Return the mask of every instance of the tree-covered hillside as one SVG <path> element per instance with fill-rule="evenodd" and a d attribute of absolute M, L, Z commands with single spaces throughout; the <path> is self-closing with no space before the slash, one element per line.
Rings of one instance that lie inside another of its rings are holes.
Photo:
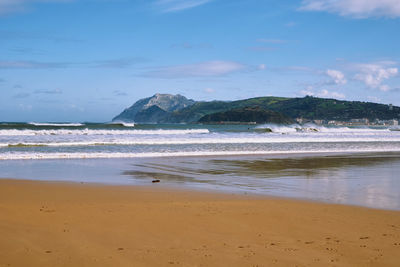
<path fill-rule="evenodd" d="M 292 119 L 286 116 L 281 113 L 269 110 L 264 109 L 258 106 L 251 106 L 253 107 L 248 107 L 233 109 L 226 111 L 210 114 L 204 116 L 197 122 L 202 123 L 243 123 L 248 122 L 246 123 L 254 122 L 260 124 L 264 123 L 285 124 L 290 124 L 294 122 Z"/>
<path fill-rule="evenodd" d="M 400 107 L 386 105 L 367 102 L 351 101 L 345 101 L 330 99 L 319 98 L 307 96 L 303 98 L 261 97 L 229 102 L 220 101 L 204 102 L 197 102 L 191 106 L 168 114 L 164 121 L 165 122 L 179 123 L 180 122 L 196 122 L 205 115 L 222 112 L 239 108 L 248 107 L 253 107 L 257 106 L 266 109 L 281 113 L 293 119 L 298 118 L 303 118 L 313 120 L 317 119 L 324 120 L 338 120 L 347 121 L 353 119 L 368 118 L 369 120 L 380 119 L 384 120 L 393 119 L 400 119 Z"/>
<path fill-rule="evenodd" d="M 385 120 L 397 118 L 400 118 L 400 107 L 386 105 L 367 102 L 351 101 L 343 101 L 332 99 L 328 99 L 312 97 L 307 96 L 303 98 L 293 98 L 278 102 L 268 106 L 269 109 L 282 113 L 292 118 L 297 118 L 301 117 L 309 119 L 338 120 L 346 121 L 353 119 L 368 118 L 369 120 L 380 119 Z"/>
<path fill-rule="evenodd" d="M 182 96 L 162 95 L 157 94 L 151 98 L 140 100 L 115 118 L 119 120 L 136 121 L 142 123 L 196 123 L 204 116 L 218 113 L 221 117 L 223 112 L 235 110 L 236 116 L 240 116 L 237 109 L 242 109 L 242 112 L 248 112 L 243 108 L 257 107 L 261 110 L 268 110 L 280 113 L 292 119 L 300 118 L 312 120 L 331 120 L 348 121 L 352 119 L 357 119 L 366 118 L 370 120 L 380 119 L 381 120 L 400 119 L 400 107 L 376 103 L 318 98 L 309 96 L 301 98 L 267 97 L 260 97 L 234 101 L 207 101 L 196 102 L 192 100 L 188 100 Z M 168 105 L 174 108 L 167 110 L 163 107 Z"/>
<path fill-rule="evenodd" d="M 254 98 L 228 102 L 230 101 L 221 101 L 201 102 L 197 102 L 193 105 L 189 107 L 176 111 L 170 114 L 166 118 L 165 122 L 171 122 L 175 123 L 186 122 L 197 122 L 201 118 L 206 115 L 215 113 L 222 112 L 234 109 L 248 107 L 254 107 L 256 106 L 268 109 L 268 106 L 272 105 L 279 102 L 286 100 L 290 98 L 274 97 L 260 97 Z"/>

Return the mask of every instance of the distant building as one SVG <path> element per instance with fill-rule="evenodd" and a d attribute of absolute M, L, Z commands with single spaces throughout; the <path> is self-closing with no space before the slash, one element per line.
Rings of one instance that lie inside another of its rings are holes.
<path fill-rule="evenodd" d="M 295 119 L 298 124 L 303 124 L 312 122 L 311 121 L 311 120 L 303 118 L 297 118 Z"/>
<path fill-rule="evenodd" d="M 360 125 L 367 125 L 369 124 L 369 120 L 367 118 L 363 118 L 361 119 L 352 119 L 349 121 L 353 124 Z"/>
<path fill-rule="evenodd" d="M 390 120 L 377 120 L 375 124 L 379 125 L 392 126 L 398 126 L 399 124 L 398 120 L 396 119 L 392 119 Z"/>
<path fill-rule="evenodd" d="M 324 120 L 314 120 L 313 122 L 318 125 L 320 125 L 324 124 Z"/>

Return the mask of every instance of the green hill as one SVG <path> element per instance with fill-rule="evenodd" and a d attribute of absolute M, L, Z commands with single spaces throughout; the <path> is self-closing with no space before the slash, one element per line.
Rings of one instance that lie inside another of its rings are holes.
<path fill-rule="evenodd" d="M 249 112 L 248 108 L 255 107 L 259 109 L 257 112 L 253 110 L 255 118 L 259 119 L 255 113 L 261 113 L 264 111 L 271 111 L 282 114 L 286 118 L 294 119 L 301 118 L 311 120 L 328 120 L 349 121 L 352 119 L 359 119 L 366 118 L 371 121 L 377 119 L 383 120 L 400 119 L 400 107 L 376 103 L 318 98 L 309 96 L 301 98 L 270 97 L 260 97 L 234 101 L 212 101 L 208 102 L 204 101 L 197 102 L 192 100 L 188 100 L 181 96 L 177 97 L 170 95 L 164 95 L 169 97 L 162 102 L 157 99 L 150 101 L 147 99 L 139 101 L 115 118 L 119 120 L 135 121 L 143 123 L 195 123 L 207 115 L 215 114 L 214 117 L 207 117 L 202 120 L 213 120 L 222 121 L 223 116 L 231 120 L 241 117 L 240 112 Z M 169 111 L 164 108 L 165 103 L 172 107 Z M 171 99 L 175 102 L 170 103 Z M 221 119 L 217 120 L 219 115 Z M 145 106 L 142 102 L 146 102 Z"/>
<path fill-rule="evenodd" d="M 293 98 L 278 102 L 268 106 L 269 109 L 282 113 L 292 118 L 297 118 L 301 117 L 309 119 L 334 120 L 338 120 L 347 121 L 353 119 L 357 119 L 366 118 L 370 120 L 381 119 L 381 120 L 398 119 L 400 118 L 400 107 L 390 106 L 389 105 L 366 102 L 354 101 L 345 101 L 330 99 L 319 98 L 307 96 L 303 98 Z"/>
<path fill-rule="evenodd" d="M 191 106 L 177 111 L 173 112 L 167 116 L 163 122 L 178 123 L 184 122 L 189 123 L 197 122 L 201 118 L 206 115 L 230 110 L 240 108 L 256 106 L 267 109 L 269 109 L 268 106 L 269 106 L 282 101 L 288 100 L 290 98 L 276 97 L 259 97 L 249 99 L 234 101 L 221 101 L 201 102 L 197 102 Z"/>
<path fill-rule="evenodd" d="M 252 107 L 248 107 L 233 109 L 227 111 L 210 114 L 204 116 L 197 122 L 202 123 L 250 123 L 254 122 L 260 124 L 264 123 L 285 124 L 290 124 L 294 122 L 293 120 L 286 116 L 281 113 L 269 110 L 264 109 L 258 106 L 254 106 Z"/>

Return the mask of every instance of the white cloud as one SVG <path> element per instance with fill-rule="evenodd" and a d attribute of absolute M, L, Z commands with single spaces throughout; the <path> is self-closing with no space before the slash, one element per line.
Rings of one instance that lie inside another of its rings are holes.
<path fill-rule="evenodd" d="M 260 52 L 273 51 L 278 49 L 276 47 L 262 46 L 254 46 L 246 48 L 251 51 L 258 52 Z"/>
<path fill-rule="evenodd" d="M 37 90 L 33 93 L 38 94 L 46 94 L 50 95 L 61 94 L 63 93 L 61 89 L 57 88 L 58 89 L 45 90 L 47 89 Z"/>
<path fill-rule="evenodd" d="M 176 12 L 196 7 L 207 3 L 213 1 L 211 0 L 158 0 L 154 2 L 154 5 L 163 12 L 165 13 Z"/>
<path fill-rule="evenodd" d="M 280 44 L 287 43 L 287 41 L 286 40 L 278 39 L 258 39 L 257 42 L 264 43 L 276 44 Z"/>
<path fill-rule="evenodd" d="M 33 107 L 32 105 L 26 104 L 28 105 L 24 104 L 19 104 L 18 107 L 20 110 L 25 111 L 31 111 Z"/>
<path fill-rule="evenodd" d="M 379 17 L 392 17 L 390 18 L 400 17 L 400 0 L 303 0 L 300 8 L 298 9 L 305 11 L 325 11 L 331 13 L 336 13 L 342 16 L 348 16 L 356 18 Z"/>
<path fill-rule="evenodd" d="M 375 103 L 381 102 L 381 99 L 377 97 L 373 96 L 369 96 L 367 97 L 368 99 L 369 100 L 373 102 L 377 102 Z"/>
<path fill-rule="evenodd" d="M 131 66 L 134 64 L 146 61 L 146 59 L 142 58 L 121 58 L 117 59 L 113 59 L 82 62 L 52 62 L 32 61 L 26 60 L 6 61 L 0 60 L 0 69 L 40 69 L 63 68 L 80 67 L 103 68 L 126 68 Z"/>
<path fill-rule="evenodd" d="M 69 64 L 68 63 L 62 62 L 48 62 L 28 61 L 1 61 L 0 59 L 0 69 L 36 69 L 57 68 L 61 68 L 65 67 Z"/>
<path fill-rule="evenodd" d="M 297 25 L 297 23 L 292 21 L 287 23 L 284 25 L 287 27 L 293 27 Z"/>
<path fill-rule="evenodd" d="M 364 83 L 368 88 L 378 89 L 382 91 L 389 91 L 391 88 L 387 84 L 383 84 L 384 81 L 389 79 L 398 75 L 398 68 L 391 66 L 396 63 L 388 61 L 385 62 L 381 62 L 365 64 L 355 64 L 354 66 L 358 72 L 354 77 L 355 79 L 360 81 Z"/>
<path fill-rule="evenodd" d="M 316 74 L 320 74 L 318 70 L 304 66 L 288 66 L 284 67 L 270 67 L 269 69 L 277 72 L 286 73 L 297 73 Z"/>
<path fill-rule="evenodd" d="M 164 67 L 151 71 L 144 73 L 144 76 L 150 77 L 163 78 L 178 78 L 197 77 L 216 76 L 220 76 L 235 72 L 244 70 L 248 67 L 238 62 L 228 61 L 208 61 L 204 62 L 195 64 L 179 65 L 174 66 Z"/>
<path fill-rule="evenodd" d="M 330 97 L 335 98 L 339 98 L 341 99 L 345 98 L 345 95 L 341 93 L 333 91 L 329 91 L 325 89 L 323 90 L 321 90 L 318 94 L 317 92 L 317 96 L 322 97 L 326 97 L 326 98 Z"/>
<path fill-rule="evenodd" d="M 345 99 L 345 95 L 341 93 L 333 91 L 329 91 L 325 89 L 315 92 L 311 89 L 313 88 L 308 88 L 305 90 L 300 91 L 300 94 L 305 96 L 306 95 L 318 97 L 325 98 Z"/>
<path fill-rule="evenodd" d="M 266 69 L 266 65 L 264 64 L 260 64 L 258 67 L 259 70 L 265 70 Z"/>
<path fill-rule="evenodd" d="M 315 94 L 312 90 L 308 89 L 304 89 L 306 90 L 301 90 L 300 93 L 300 95 L 307 96 L 314 96 Z"/>
<path fill-rule="evenodd" d="M 213 93 L 216 91 L 212 88 L 206 88 L 203 90 L 207 93 Z"/>
<path fill-rule="evenodd" d="M 334 83 L 338 85 L 343 85 L 347 83 L 347 81 L 344 74 L 340 71 L 331 69 L 327 69 L 329 70 L 326 70 L 325 74 L 332 78 Z"/>
<path fill-rule="evenodd" d="M 25 10 L 30 4 L 44 2 L 69 2 L 74 0 L 0 0 L 0 15 L 5 14 L 19 12 Z"/>

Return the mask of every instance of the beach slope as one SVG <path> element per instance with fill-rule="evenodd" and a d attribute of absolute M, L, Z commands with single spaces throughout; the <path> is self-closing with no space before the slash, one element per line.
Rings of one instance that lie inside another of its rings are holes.
<path fill-rule="evenodd" d="M 0 184 L 0 266 L 400 266 L 400 212 L 370 209 L 358 207 L 315 203 L 303 201 L 184 191 L 163 188 L 156 185 L 149 187 L 85 185 L 11 180 L 1 179 Z"/>

